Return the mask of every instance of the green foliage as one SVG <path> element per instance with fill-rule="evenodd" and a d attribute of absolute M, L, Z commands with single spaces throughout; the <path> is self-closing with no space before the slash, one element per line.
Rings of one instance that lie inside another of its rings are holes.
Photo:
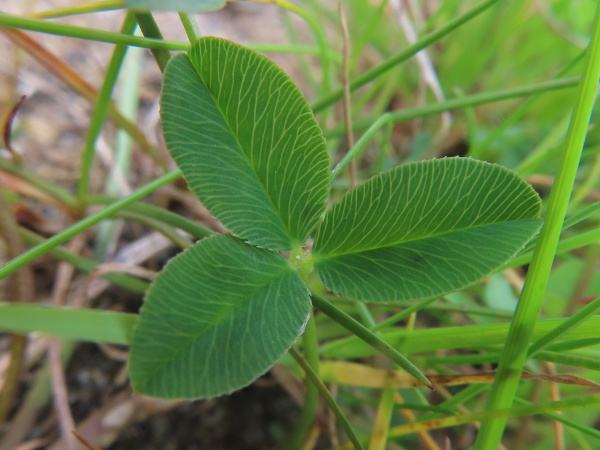
<path fill-rule="evenodd" d="M 161 39 L 178 34 L 176 28 L 160 29 L 148 10 L 204 12 L 225 6 L 225 0 L 129 0 L 88 3 L 34 13 L 36 18 L 0 13 L 0 26 L 118 45 L 103 77 L 105 87 L 115 80 L 143 84 L 117 57 L 127 45 L 151 48 L 162 72 L 177 50 L 164 78 L 161 116 L 168 147 L 182 170 L 171 171 L 122 198 L 98 196 L 98 182 L 90 183 L 97 149 L 89 141 L 81 160 L 77 195 L 34 172 L 27 157 L 20 166 L 1 155 L 0 170 L 34 190 L 50 194 L 55 201 L 82 216 L 69 227 L 48 238 L 24 234 L 29 249 L 0 267 L 0 279 L 46 254 L 92 275 L 105 258 L 86 259 L 59 246 L 99 222 L 112 218 L 143 223 L 187 249 L 168 263 L 147 293 L 141 314 L 0 302 L 0 332 L 47 333 L 66 339 L 130 345 L 131 383 L 137 391 L 166 398 L 208 398 L 231 392 L 249 383 L 276 362 L 308 377 L 301 415 L 288 446 L 301 447 L 313 425 L 320 395 L 328 401 L 355 447 L 387 448 L 391 439 L 404 448 L 416 446 L 416 431 L 483 421 L 478 448 L 496 448 L 507 418 L 536 413 L 565 424 L 564 447 L 595 448 L 598 397 L 589 397 L 589 385 L 559 385 L 562 400 L 551 404 L 549 389 L 532 389 L 532 382 L 518 380 L 523 369 L 537 374 L 550 362 L 559 378 L 564 371 L 600 382 L 599 305 L 598 248 L 598 128 L 590 127 L 587 115 L 596 95 L 599 33 L 598 1 L 509 2 L 496 0 L 441 1 L 432 10 L 419 1 L 402 13 L 392 2 L 361 0 L 343 3 L 351 34 L 348 74 L 345 78 L 337 3 L 311 0 L 252 5 L 259 11 L 280 13 L 289 36 L 276 43 L 262 33 L 268 44 L 253 42 L 253 32 L 235 28 L 257 51 L 286 53 L 285 63 L 299 70 L 322 132 L 298 89 L 267 59 L 227 41 L 196 38 L 217 30 L 202 23 L 205 18 L 179 14 L 190 43 Z M 493 392 L 477 382 L 452 390 L 452 397 L 433 408 L 422 389 L 403 389 L 404 408 L 415 410 L 416 422 L 404 424 L 386 384 L 364 383 L 344 359 L 358 360 L 382 353 L 411 377 L 414 387 L 441 383 L 425 374 L 479 373 L 481 364 L 500 364 Z M 193 191 L 232 234 L 216 235 L 185 216 L 185 207 L 174 213 L 141 200 L 183 174 Z M 123 84 L 113 95 L 93 97 L 96 113 L 90 118 L 89 137 L 111 120 L 151 156 L 156 150 L 133 120 L 140 105 L 133 101 L 130 120 L 108 104 L 131 93 Z M 514 448 L 513 436 L 531 435 L 530 450 L 549 448 L 560 440 L 546 420 L 510 421 L 503 445 Z M 118 33 L 91 28 L 76 18 L 67 25 L 60 18 L 116 8 L 125 20 Z M 546 238 L 539 235 L 518 252 L 539 225 L 539 198 L 522 179 L 501 167 L 464 157 L 405 163 L 458 154 L 501 164 L 533 183 L 544 201 Z M 148 284 L 132 275 L 101 271 L 104 280 L 138 295 Z M 233 3 L 221 18 L 237 27 L 248 10 Z M 341 101 L 344 87 L 350 87 L 350 124 L 341 123 Z M 347 164 L 355 160 L 359 185 L 348 193 Z M 27 134 L 35 122 L 22 121 L 12 134 L 19 152 L 21 132 Z M 134 165 L 119 170 L 128 180 L 146 180 Z M 352 126 L 357 142 L 349 149 L 344 126 Z M 339 383 L 335 401 L 322 383 L 327 381 Z M 17 203 L 29 195 L 16 188 L 10 198 Z M 345 368 L 341 380 L 328 371 L 337 365 Z M 132 35 L 134 17 L 144 36 Z M 166 171 L 167 161 L 160 160 L 154 169 Z M 19 95 L 8 83 L 7 98 Z M 578 407 L 563 415 L 545 413 Z M 126 244 L 116 233 L 108 241 Z M 574 92 L 583 77 L 587 88 Z M 597 30 L 588 47 L 592 22 Z M 330 172 L 329 157 L 339 164 Z M 587 134 L 583 158 L 578 153 Z M 6 382 L 0 398 L 11 392 Z M 562 381 L 579 383 L 570 374 Z M 45 208 L 57 205 L 42 198 Z M 338 202 L 327 211 L 327 200 Z"/>
<path fill-rule="evenodd" d="M 312 261 L 326 288 L 359 300 L 384 302 L 431 297 L 467 286 L 501 266 L 523 246 L 539 228 L 540 200 L 531 187 L 506 168 L 470 159 L 452 158 L 405 165 L 379 175 L 350 192 L 319 221 L 325 209 L 329 181 L 327 152 L 321 133 L 305 99 L 286 75 L 267 59 L 243 47 L 221 39 L 203 37 L 192 46 L 188 54 L 174 57 L 166 70 L 161 100 L 164 135 L 168 146 L 190 186 L 207 208 L 242 240 L 227 235 L 208 238 L 170 261 L 148 292 L 133 339 L 130 364 L 132 385 L 141 393 L 168 398 L 209 398 L 239 389 L 267 370 L 294 343 L 309 312 L 308 290 L 303 281 L 310 275 Z M 314 255 L 302 254 L 301 246 L 315 229 Z M 426 379 L 409 361 L 397 359 L 426 384 Z M 292 250 L 293 266 L 273 250 Z"/>
<path fill-rule="evenodd" d="M 220 39 L 202 39 L 190 49 L 189 56 L 181 54 L 172 59 L 166 71 L 162 99 L 163 128 L 167 145 L 193 191 L 217 218 L 237 235 L 255 245 L 274 250 L 290 250 L 303 244 L 325 210 L 329 178 L 328 173 L 329 161 L 321 131 L 301 93 L 285 74 L 267 59 L 242 47 Z"/>
<path fill-rule="evenodd" d="M 133 337 L 130 376 L 133 387 L 140 392 L 162 398 L 205 398 L 231 392 L 248 384 L 268 369 L 290 346 L 300 332 L 309 312 L 308 291 L 297 273 L 286 260 L 276 253 L 250 246 L 229 235 L 219 235 L 203 240 L 171 260 L 147 293 L 144 307 Z"/>
<path fill-rule="evenodd" d="M 474 283 L 514 256 L 540 227 L 541 202 L 535 191 L 514 173 L 500 167 L 471 159 L 448 158 L 404 165 L 373 178 L 350 192 L 327 213 L 315 236 L 315 267 L 325 286 L 348 297 L 377 302 L 420 299 L 438 296 Z"/>

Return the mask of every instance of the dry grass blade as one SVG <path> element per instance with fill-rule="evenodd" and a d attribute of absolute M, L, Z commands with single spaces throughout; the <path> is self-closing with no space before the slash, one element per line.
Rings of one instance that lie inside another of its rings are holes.
<path fill-rule="evenodd" d="M 402 370 L 379 369 L 363 364 L 340 361 L 328 361 L 321 364 L 320 373 L 324 381 L 335 382 L 342 384 L 374 388 L 411 388 L 419 385 L 418 381 Z M 495 376 L 495 371 L 486 371 L 468 374 L 428 374 L 427 376 L 434 386 L 451 386 L 478 383 L 492 383 Z M 527 380 L 537 379 L 554 383 L 574 385 L 596 389 L 600 389 L 600 383 L 585 378 L 570 374 L 536 374 L 523 371 L 520 379 Z"/>
<path fill-rule="evenodd" d="M 26 97 L 24 94 L 16 103 L 13 107 L 9 112 L 4 122 L 3 131 L 3 142 L 5 147 L 11 154 L 13 158 L 16 162 L 21 163 L 22 159 L 20 155 L 16 152 L 12 146 L 11 141 L 11 136 L 12 124 L 18 110 L 23 103 Z"/>
<path fill-rule="evenodd" d="M 10 346 L 11 361 L 6 373 L 0 399 L 0 424 L 5 421 L 12 407 L 17 394 L 24 358 L 24 354 L 27 341 L 26 336 L 18 335 L 12 335 Z M 6 249 L 6 255 L 10 260 L 24 251 L 24 245 L 9 202 L 4 193 L 4 188 L 0 185 L 0 236 L 3 236 Z M 31 267 L 27 266 L 17 271 L 8 281 L 5 286 L 7 299 L 17 302 L 32 302 L 34 298 L 33 275 Z"/>

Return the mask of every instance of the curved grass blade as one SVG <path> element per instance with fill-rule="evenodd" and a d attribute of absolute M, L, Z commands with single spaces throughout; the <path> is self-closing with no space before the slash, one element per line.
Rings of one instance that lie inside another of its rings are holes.
<path fill-rule="evenodd" d="M 377 302 L 430 298 L 470 285 L 492 272 L 516 254 L 540 227 L 541 202 L 535 191 L 514 173 L 500 166 L 465 158 L 446 158 L 404 165 L 375 177 L 350 192 L 327 213 L 316 234 L 314 249 L 315 267 L 323 283 L 333 291 L 355 299 Z"/>
<path fill-rule="evenodd" d="M 133 333 L 130 362 L 130 376 L 133 387 L 141 393 L 161 398 L 209 398 L 232 392 L 248 384 L 265 372 L 286 352 L 300 333 L 309 313 L 310 305 L 307 288 L 289 262 L 276 253 L 253 247 L 229 235 L 218 235 L 199 242 L 170 261 L 149 289 L 137 324 Z"/>
<path fill-rule="evenodd" d="M 314 306 L 329 317 L 351 332 L 358 338 L 382 354 L 388 357 L 393 362 L 403 369 L 415 379 L 415 387 L 422 385 L 430 389 L 434 389 L 428 378 L 413 364 L 393 347 L 370 330 L 350 316 L 337 308 L 326 300 L 311 292 L 311 300 Z"/>
<path fill-rule="evenodd" d="M 176 55 L 166 70 L 161 102 L 164 133 L 167 145 L 193 191 L 214 216 L 237 235 L 257 246 L 274 250 L 290 250 L 303 244 L 325 210 L 329 180 L 329 159 L 321 131 L 305 99 L 289 78 L 267 58 L 238 45 L 218 38 L 201 38 L 191 48 L 188 55 Z"/>

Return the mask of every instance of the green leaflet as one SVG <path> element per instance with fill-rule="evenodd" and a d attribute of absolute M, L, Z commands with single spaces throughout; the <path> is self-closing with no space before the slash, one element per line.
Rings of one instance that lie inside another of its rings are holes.
<path fill-rule="evenodd" d="M 314 248 L 315 267 L 323 283 L 333 291 L 356 299 L 378 302 L 420 299 L 440 295 L 472 284 L 503 264 L 518 252 L 540 227 L 541 202 L 534 190 L 514 173 L 500 166 L 464 158 L 447 158 L 401 166 L 373 178 L 349 193 L 327 213 L 316 234 Z"/>
<path fill-rule="evenodd" d="M 250 246 L 229 235 L 218 235 L 202 241 L 171 260 L 148 291 L 138 324 L 134 329 L 130 359 L 130 376 L 133 387 L 140 393 L 163 398 L 208 398 L 232 392 L 248 384 L 271 367 L 283 353 L 287 351 L 299 334 L 308 316 L 310 304 L 307 288 L 289 263 L 276 253 Z"/>
<path fill-rule="evenodd" d="M 167 11 L 181 11 L 193 13 L 200 13 L 214 11 L 219 9 L 225 6 L 226 0 L 142 0 L 124 0 L 124 3 L 127 9 L 144 10 Z"/>
<path fill-rule="evenodd" d="M 161 102 L 163 128 L 167 145 L 192 190 L 215 217 L 238 236 L 257 246 L 274 250 L 290 250 L 303 244 L 325 210 L 329 179 L 329 160 L 321 131 L 306 101 L 298 89 L 284 73 L 265 57 L 238 45 L 216 38 L 202 38 L 194 44 L 187 55 L 178 55 L 172 58 L 165 73 Z"/>

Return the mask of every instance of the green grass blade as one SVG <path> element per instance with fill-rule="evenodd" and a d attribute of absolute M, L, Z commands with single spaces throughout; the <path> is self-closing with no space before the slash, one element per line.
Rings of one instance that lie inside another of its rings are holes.
<path fill-rule="evenodd" d="M 595 94 L 600 74 L 600 3 L 594 21 L 594 31 L 588 54 L 588 59 L 578 93 L 578 99 L 573 115 L 567 138 L 567 142 L 561 165 L 552 190 L 548 204 L 547 214 L 542 230 L 511 327 L 490 396 L 487 408 L 493 410 L 509 407 L 513 401 L 519 381 L 519 375 L 523 367 L 532 333 L 550 274 L 555 253 L 578 167 L 595 99 Z M 483 422 L 475 447 L 480 450 L 496 447 L 500 441 L 507 419 L 497 419 Z"/>
<path fill-rule="evenodd" d="M 0 13 L 0 27 L 23 29 L 38 32 L 102 42 L 135 46 L 153 49 L 180 50 L 186 50 L 189 46 L 188 42 L 165 41 L 155 39 L 151 39 L 98 30 L 52 22 L 38 19 L 31 19 L 23 17 Z"/>
<path fill-rule="evenodd" d="M 62 247 L 58 246 L 48 252 L 54 257 L 60 260 L 68 263 L 84 273 L 92 273 L 98 267 L 99 263 L 90 259 L 84 258 L 69 251 Z M 116 286 L 122 287 L 131 291 L 139 293 L 145 292 L 148 287 L 148 283 L 123 273 L 110 272 L 102 275 L 101 278 L 108 281 Z M 22 234 L 24 241 L 29 245 L 36 245 L 44 241 L 45 239 L 28 230 L 23 229 Z"/>
<path fill-rule="evenodd" d="M 163 40 L 162 34 L 159 29 L 157 24 L 152 14 L 148 12 L 136 13 L 135 18 L 142 32 L 146 38 L 151 38 L 157 40 Z M 167 64 L 171 57 L 169 50 L 162 48 L 152 48 L 151 51 L 158 65 L 161 72 L 164 72 Z"/>
<path fill-rule="evenodd" d="M 294 359 L 295 359 L 305 372 L 307 377 L 316 385 L 321 395 L 333 412 L 349 438 L 352 442 L 356 449 L 362 449 L 363 447 L 350 423 L 337 403 L 323 382 L 318 375 L 303 357 L 293 348 L 291 348 L 290 353 Z"/>
<path fill-rule="evenodd" d="M 394 348 L 406 341 L 405 349 L 407 354 L 412 354 L 452 349 L 479 349 L 503 345 L 506 339 L 510 325 L 508 322 L 504 324 L 460 326 L 424 329 L 418 329 L 410 331 L 399 329 L 379 335 Z M 321 347 L 321 352 L 325 357 L 338 359 L 349 358 L 362 358 L 376 354 L 373 348 L 355 337 L 350 337 L 328 342 Z M 592 316 L 586 321 L 559 338 L 558 342 L 597 337 L 597 331 L 600 326 L 600 316 Z M 538 320 L 531 339 L 538 340 L 568 319 Z"/>
<path fill-rule="evenodd" d="M 135 202 L 161 187 L 175 180 L 181 176 L 181 172 L 177 169 L 166 174 L 129 195 L 98 212 L 80 221 L 34 247 L 10 261 L 0 267 L 0 279 L 12 273 L 24 265 L 30 262 L 87 229 Z"/>
<path fill-rule="evenodd" d="M 389 358 L 396 364 L 405 370 L 417 380 L 425 386 L 431 388 L 431 384 L 425 375 L 415 366 L 392 346 L 351 317 L 337 308 L 327 301 L 316 294 L 312 293 L 311 298 L 314 307 L 315 307 L 328 316 L 353 333 L 357 338 L 362 340 L 370 346 Z"/>
<path fill-rule="evenodd" d="M 529 96 L 542 93 L 571 88 L 576 87 L 580 79 L 579 77 L 567 77 L 495 91 L 485 92 L 452 99 L 420 107 L 411 108 L 393 112 L 390 112 L 391 120 L 396 123 L 437 114 L 447 111 L 452 111 L 496 102 Z M 363 131 L 369 128 L 378 119 L 371 119 L 367 118 L 353 121 L 353 131 Z M 328 136 L 333 137 L 339 136 L 343 134 L 343 127 L 338 127 L 328 132 Z"/>
<path fill-rule="evenodd" d="M 120 44 L 115 47 L 103 80 L 102 86 L 97 97 L 89 128 L 88 127 L 85 143 L 85 147 L 83 152 L 79 179 L 77 189 L 77 194 L 80 201 L 84 201 L 89 194 L 91 175 L 95 154 L 95 146 L 108 112 L 113 90 L 120 72 L 123 61 L 127 51 L 127 46 Z M 134 32 L 136 24 L 133 14 L 127 14 L 120 31 L 123 35 L 130 35 Z"/>
<path fill-rule="evenodd" d="M 132 330 L 139 317 L 135 314 L 85 309 L 81 309 L 50 307 L 28 304 L 18 304 L 0 303 L 0 330 L 8 332 L 16 332 L 20 333 L 39 332 L 50 334 L 64 339 L 121 344 L 128 344 L 131 340 Z"/>
<path fill-rule="evenodd" d="M 530 358 L 539 351 L 548 346 L 560 336 L 577 326 L 588 318 L 596 313 L 600 307 L 600 296 L 582 308 L 550 333 L 531 344 L 527 352 L 527 357 Z"/>

